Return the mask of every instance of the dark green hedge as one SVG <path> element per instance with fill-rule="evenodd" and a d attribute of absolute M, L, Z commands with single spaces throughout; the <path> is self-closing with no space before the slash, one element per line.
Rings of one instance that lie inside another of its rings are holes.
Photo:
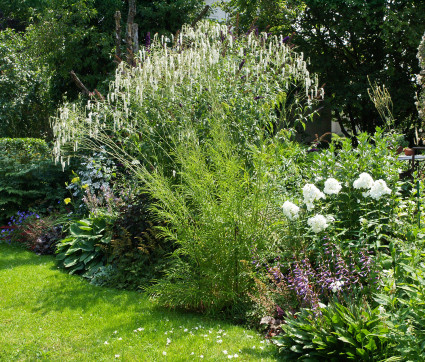
<path fill-rule="evenodd" d="M 0 222 L 4 222 L 18 211 L 32 210 L 43 213 L 63 199 L 65 191 L 65 183 L 68 178 L 67 173 L 62 172 L 61 167 L 53 163 L 51 155 L 51 150 L 44 140 L 40 139 L 26 138 L 0 138 Z"/>

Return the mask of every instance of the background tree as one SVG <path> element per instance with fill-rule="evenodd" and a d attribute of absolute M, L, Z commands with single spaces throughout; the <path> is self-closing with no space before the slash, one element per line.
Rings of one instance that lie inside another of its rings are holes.
<path fill-rule="evenodd" d="M 248 32 L 251 28 L 255 28 L 261 31 L 268 31 L 277 34 L 289 34 L 292 30 L 292 26 L 299 14 L 305 7 L 304 1 L 300 0 L 221 0 L 221 7 L 229 14 L 231 23 L 235 24 L 238 23 L 238 30 Z"/>
<path fill-rule="evenodd" d="M 372 84 L 385 85 L 393 99 L 393 112 L 396 122 L 395 127 L 399 127 L 406 131 L 416 125 L 418 121 L 417 113 L 413 99 L 417 87 L 412 80 L 419 71 L 416 54 L 421 37 L 425 29 L 423 18 L 425 11 L 425 2 L 418 0 L 331 0 L 327 1 L 317 0 L 292 1 L 274 0 L 230 0 L 226 8 L 230 12 L 232 22 L 236 23 L 236 14 L 240 13 L 239 22 L 241 30 L 247 30 L 257 17 L 256 24 L 261 31 L 270 26 L 268 31 L 280 33 L 286 36 L 295 31 L 292 41 L 311 61 L 310 69 L 318 73 L 322 82 L 326 83 L 324 107 L 332 114 L 333 119 L 339 121 L 345 134 L 349 128 L 355 133 L 359 130 L 372 132 L 382 121 L 369 98 L 367 90 L 370 86 L 369 79 Z"/>
<path fill-rule="evenodd" d="M 324 2 L 319 0 L 306 0 L 306 8 L 296 22 L 297 34 L 293 41 L 311 60 L 311 69 L 319 73 L 326 86 L 325 106 L 332 111 L 333 116 L 344 126 L 350 128 L 355 134 L 357 129 L 371 132 L 382 122 L 368 96 L 367 89 L 370 85 L 368 79 L 373 83 L 384 84 L 391 94 L 394 105 L 393 111 L 396 125 L 406 129 L 417 120 L 417 114 L 413 100 L 415 92 L 415 85 L 412 80 L 414 74 L 418 73 L 416 54 L 421 37 L 425 29 L 423 18 L 425 11 L 424 1 L 406 0 L 375 0 L 366 2 L 362 0 L 332 0 Z"/>

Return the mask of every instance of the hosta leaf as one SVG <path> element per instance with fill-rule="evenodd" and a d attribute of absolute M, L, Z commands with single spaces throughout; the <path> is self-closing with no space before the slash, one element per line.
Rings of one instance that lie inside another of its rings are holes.
<path fill-rule="evenodd" d="M 338 337 L 338 339 L 345 343 L 352 344 L 350 345 L 356 346 L 356 343 L 352 338 L 348 337 L 340 336 L 342 337 Z"/>
<path fill-rule="evenodd" d="M 63 263 L 66 268 L 70 268 L 78 263 L 79 259 L 80 258 L 76 257 L 72 256 L 65 259 Z"/>

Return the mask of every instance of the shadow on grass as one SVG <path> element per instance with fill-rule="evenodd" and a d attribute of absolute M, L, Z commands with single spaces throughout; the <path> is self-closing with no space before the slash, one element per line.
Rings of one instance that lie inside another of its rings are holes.
<path fill-rule="evenodd" d="M 8 244 L 0 240 L 0 269 L 9 269 L 15 267 L 29 265 L 40 265 L 49 262 L 53 262 L 53 256 L 39 256 L 29 251 L 25 250 L 22 245 Z"/>

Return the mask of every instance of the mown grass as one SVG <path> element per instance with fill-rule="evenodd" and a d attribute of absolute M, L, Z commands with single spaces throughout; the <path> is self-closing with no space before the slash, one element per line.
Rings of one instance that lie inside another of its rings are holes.
<path fill-rule="evenodd" d="M 39 256 L 10 245 L 0 244 L 0 361 L 25 361 L 30 360 L 59 361 L 108 361 L 112 360 L 145 361 L 226 360 L 237 353 L 239 360 L 249 361 L 253 360 L 272 361 L 277 360 L 276 349 L 254 332 L 226 322 L 213 320 L 197 315 L 158 309 L 144 294 L 92 286 L 79 277 L 68 275 L 58 269 L 52 256 Z"/>

